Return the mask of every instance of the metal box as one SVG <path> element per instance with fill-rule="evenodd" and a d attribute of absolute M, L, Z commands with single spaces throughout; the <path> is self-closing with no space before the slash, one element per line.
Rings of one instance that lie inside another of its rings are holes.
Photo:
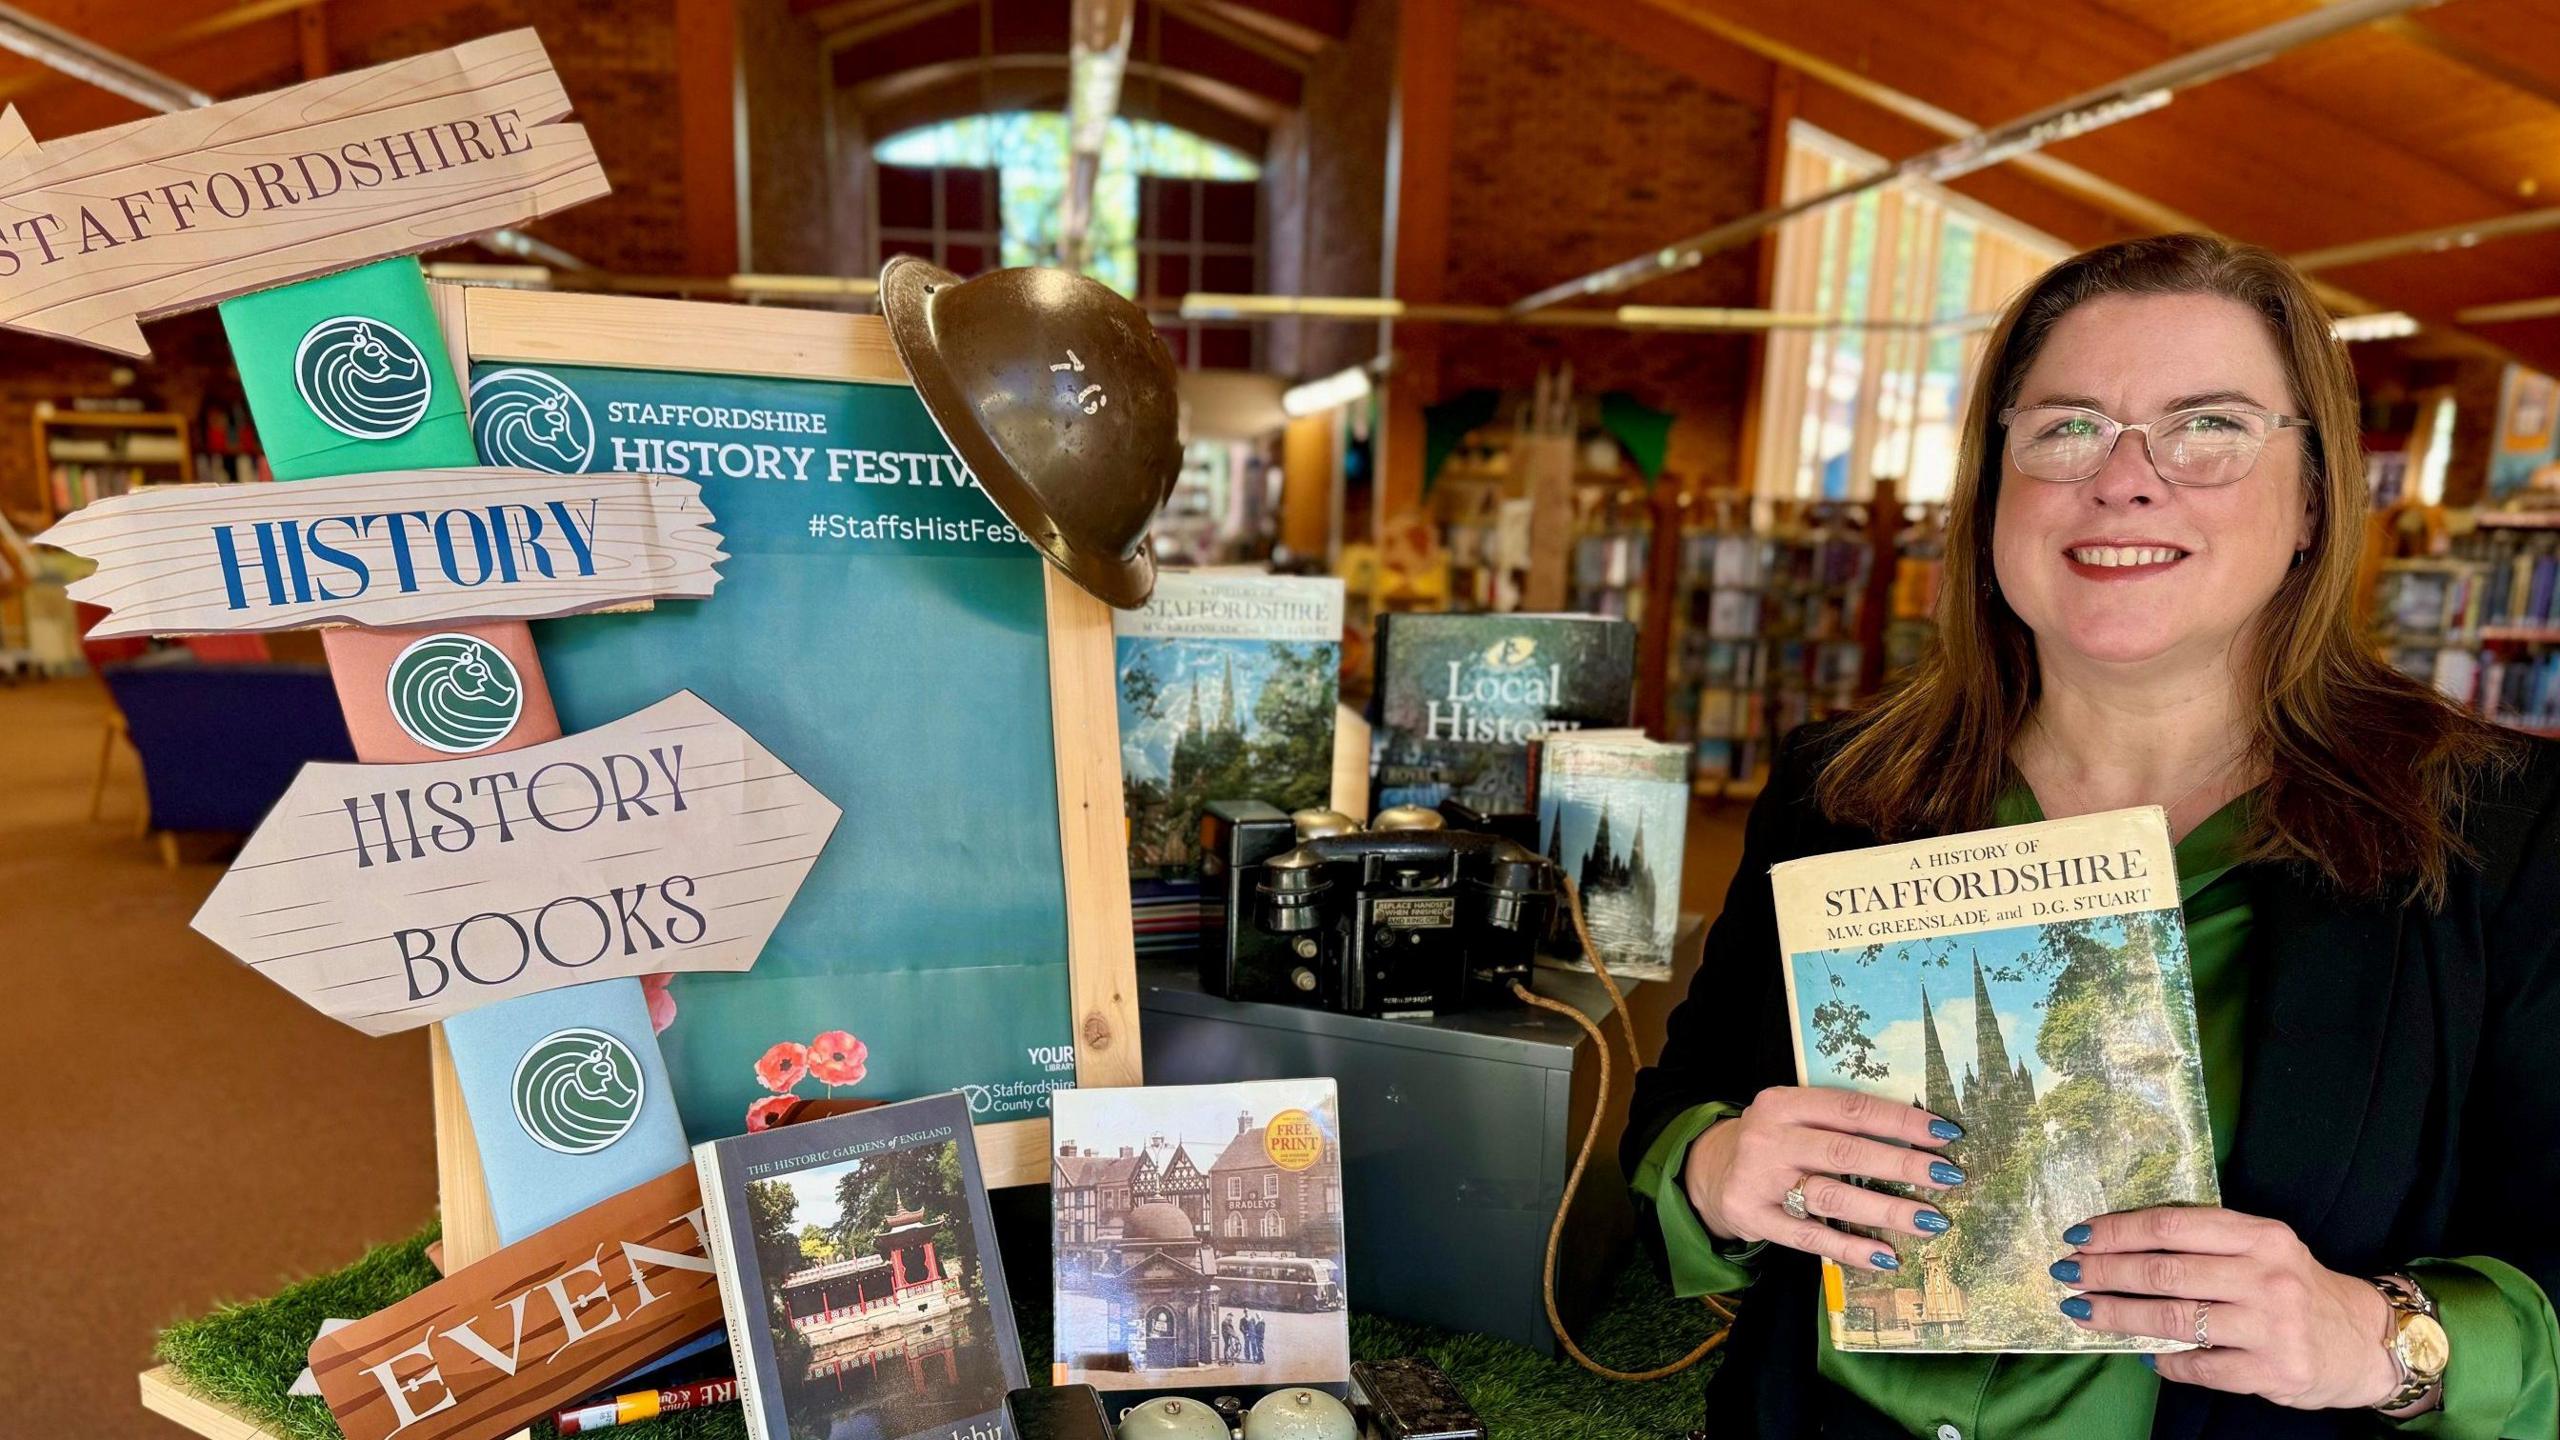
<path fill-rule="evenodd" d="M 1141 1023 L 1148 1084 L 1168 1085 L 1329 1076 L 1339 1083 L 1349 1295 L 1355 1309 L 1509 1339 L 1551 1355 L 1557 1351 L 1544 1310 L 1540 1275 L 1550 1224 L 1596 1091 L 1596 1067 L 1587 1035 L 1562 1016 L 1519 1005 L 1422 1020 L 1384 1020 L 1274 1004 L 1225 1000 L 1204 993 L 1193 969 L 1141 964 Z M 1577 1332 L 1628 1255 L 1630 1209 L 1615 1152 L 1617 1124 L 1605 1121 L 1561 1248 L 1558 1304 Z M 1609 1009 L 1605 990 L 1589 975 L 1541 969 L 1532 988 L 1572 1004 L 1599 1024 Z M 1623 1037 L 1612 1030 L 1613 1112 L 1623 1117 L 1628 1076 Z"/>

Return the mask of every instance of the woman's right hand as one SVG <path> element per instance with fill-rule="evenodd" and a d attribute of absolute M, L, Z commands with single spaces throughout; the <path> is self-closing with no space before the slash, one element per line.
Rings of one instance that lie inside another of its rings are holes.
<path fill-rule="evenodd" d="M 1893 1251 L 1824 1222 L 1838 1221 L 1928 1238 L 1946 1232 L 1946 1217 L 1930 1205 L 1846 1183 L 1849 1178 L 1897 1181 L 1935 1192 L 1964 1182 L 1963 1172 L 1930 1151 L 1962 1135 L 1961 1128 L 1922 1109 L 1856 1091 L 1827 1087 L 1783 1086 L 1764 1090 L 1738 1115 L 1714 1124 L 1692 1144 L 1683 1168 L 1683 1189 L 1710 1233 L 1722 1239 L 1769 1242 L 1826 1257 L 1852 1269 L 1899 1269 Z M 1809 1218 L 1797 1219 L 1784 1210 L 1785 1196 L 1800 1184 Z"/>

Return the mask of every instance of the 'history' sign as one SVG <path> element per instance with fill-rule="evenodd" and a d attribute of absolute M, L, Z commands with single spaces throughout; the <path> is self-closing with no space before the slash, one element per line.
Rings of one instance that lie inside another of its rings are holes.
<path fill-rule="evenodd" d="M 98 562 L 98 572 L 69 586 L 70 597 L 111 609 L 92 637 L 302 629 L 336 622 L 390 628 L 478 620 L 551 617 L 664 598 L 707 598 L 725 555 L 696 481 L 653 475 L 556 476 L 512 470 L 457 469 L 341 477 L 300 483 L 153 487 L 101 500 L 64 519 L 36 539 Z"/>
<path fill-rule="evenodd" d="M 841 810 L 707 702 L 685 691 L 616 722 L 536 746 L 449 761 L 393 766 L 307 764 L 193 919 L 194 928 L 319 1010 L 370 1034 L 395 1033 L 498 999 L 596 980 L 683 970 L 743 970 L 751 966 L 835 827 Z M 420 695 L 421 717 L 471 716 L 459 671 L 444 677 L 456 705 Z"/>

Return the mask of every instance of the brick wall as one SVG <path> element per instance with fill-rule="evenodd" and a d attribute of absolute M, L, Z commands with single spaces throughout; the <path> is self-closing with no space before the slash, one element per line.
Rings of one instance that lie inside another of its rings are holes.
<path fill-rule="evenodd" d="M 334 51 L 332 60 L 339 69 L 354 69 L 450 46 L 490 34 L 530 25 L 537 30 L 571 100 L 572 118 L 585 125 L 614 192 L 522 227 L 528 232 L 604 269 L 641 274 L 681 274 L 685 265 L 676 117 L 676 49 L 673 0 L 640 0 L 607 6 L 573 0 L 477 0 Z"/>
<path fill-rule="evenodd" d="M 1450 189 L 1450 257 L 1444 293 L 1452 302 L 1500 304 L 1760 208 L 1768 128 L 1765 114 L 1522 0 L 1464 0 L 1457 37 L 1455 150 Z M 1647 405 L 1680 413 L 1698 443 L 1682 448 L 1708 482 L 1730 480 L 1753 347 L 1749 338 L 1510 327 L 1452 327 L 1444 336 L 1438 389 L 1445 397 L 1473 387 L 1525 390 L 1540 368 L 1570 361 L 1579 393 L 1625 390 Z M 1754 304 L 1755 261 L 1746 247 L 1619 297 L 1621 303 L 1742 306 Z"/>

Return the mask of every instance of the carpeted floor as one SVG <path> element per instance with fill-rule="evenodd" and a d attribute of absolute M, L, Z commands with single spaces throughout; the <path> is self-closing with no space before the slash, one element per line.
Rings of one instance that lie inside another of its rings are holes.
<path fill-rule="evenodd" d="M 86 818 L 107 697 L 86 678 L 0 686 L 0 958 L 11 1004 L 0 1005 L 0 1122 L 11 1152 L 0 1172 L 0 1256 L 10 1261 L 12 1302 L 0 1307 L 0 1435 L 171 1440 L 178 1430 L 139 1409 L 135 1385 L 158 1329 L 224 1302 L 269 1296 L 287 1281 L 345 1266 L 373 1245 L 407 1236 L 434 1212 L 435 1188 L 424 1032 L 370 1039 L 312 1011 L 195 936 L 186 923 L 219 875 L 226 842 L 189 836 L 175 872 L 135 830 L 142 790 L 131 751 L 117 754 L 103 822 Z M 1684 887 L 1687 909 L 1716 909 L 1739 850 L 1738 808 L 1692 821 Z M 1632 1006 L 1650 1051 L 1676 987 L 1645 986 Z"/>
<path fill-rule="evenodd" d="M 0 1306 L 0 1435 L 165 1440 L 180 1432 L 139 1408 L 135 1385 L 158 1328 L 224 1301 L 267 1295 L 288 1278 L 349 1263 L 371 1245 L 410 1234 L 434 1210 L 435 1188 L 424 1032 L 370 1039 L 311 1010 L 187 929 L 187 921 L 220 874 L 221 842 L 190 836 L 178 871 L 163 870 L 155 845 L 134 833 L 142 793 L 133 754 L 118 754 L 102 822 L 86 818 L 107 697 L 85 678 L 0 687 L 0 965 L 9 998 L 0 1007 L 0 1117 L 9 1152 L 0 1169 L 0 1255 L 8 1258 L 10 1302 Z"/>

